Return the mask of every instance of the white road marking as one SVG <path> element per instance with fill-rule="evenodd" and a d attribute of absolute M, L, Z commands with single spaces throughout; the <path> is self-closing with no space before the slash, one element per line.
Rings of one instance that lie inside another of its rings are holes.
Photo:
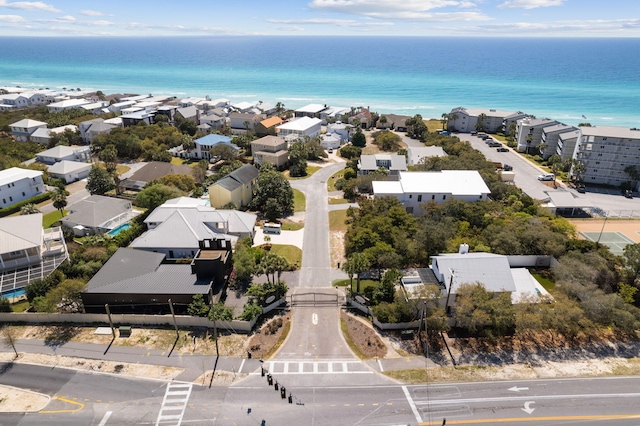
<path fill-rule="evenodd" d="M 105 426 L 108 420 L 112 414 L 112 411 L 107 411 L 99 424 L 99 426 Z"/>
<path fill-rule="evenodd" d="M 420 423 L 423 421 L 413 400 L 412 399 L 406 386 L 402 386 L 402 389 L 414 415 L 418 423 Z"/>
<path fill-rule="evenodd" d="M 382 372 L 384 372 L 384 370 L 380 359 L 377 360 L 381 373 Z"/>
<path fill-rule="evenodd" d="M 294 360 L 290 361 L 270 361 L 265 363 L 265 367 L 271 374 L 278 375 L 302 375 L 325 374 L 374 374 L 373 371 L 365 367 L 361 361 L 343 361 L 339 360 L 333 361 L 317 361 L 313 362 L 307 361 Z M 249 373 L 252 375 L 261 374 L 261 371 Z"/>
<path fill-rule="evenodd" d="M 318 323 L 318 317 L 317 313 L 313 313 L 312 316 L 312 321 L 313 325 L 317 325 Z"/>
<path fill-rule="evenodd" d="M 185 383 L 173 382 L 167 384 L 167 387 L 155 426 L 159 426 L 168 422 L 175 426 L 180 426 L 185 412 L 192 388 L 192 383 Z M 179 411 L 179 413 L 175 415 L 175 411 Z"/>
<path fill-rule="evenodd" d="M 530 405 L 536 403 L 533 401 L 528 401 L 524 403 L 524 408 L 522 408 L 522 411 L 526 412 L 528 414 L 532 414 L 535 409 L 536 408 L 531 408 Z"/>
<path fill-rule="evenodd" d="M 243 367 L 245 363 L 245 359 L 242 359 L 241 365 L 240 366 L 238 370 L 238 373 L 241 373 Z"/>

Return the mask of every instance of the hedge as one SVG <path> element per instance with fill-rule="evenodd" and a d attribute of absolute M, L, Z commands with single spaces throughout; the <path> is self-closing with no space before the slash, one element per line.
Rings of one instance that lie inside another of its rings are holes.
<path fill-rule="evenodd" d="M 52 194 L 48 192 L 46 193 L 40 194 L 29 199 L 17 203 L 11 206 L 4 208 L 0 209 L 0 218 L 13 214 L 20 211 L 23 206 L 27 204 L 32 204 L 36 205 L 50 199 Z"/>

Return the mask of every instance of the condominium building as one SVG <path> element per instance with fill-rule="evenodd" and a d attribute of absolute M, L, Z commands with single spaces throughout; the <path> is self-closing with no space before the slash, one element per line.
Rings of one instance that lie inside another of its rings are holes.
<path fill-rule="evenodd" d="M 536 119 L 538 118 L 525 118 L 517 122 L 516 129 L 517 150 L 522 152 L 531 153 L 538 153 L 538 146 L 542 141 L 542 132 L 545 127 L 554 126 L 560 124 L 559 122 L 546 118 Z"/>
<path fill-rule="evenodd" d="M 575 149 L 574 157 L 585 165 L 585 170 L 581 177 L 584 182 L 618 186 L 623 183 L 633 180 L 625 170 L 628 166 L 635 166 L 640 172 L 640 129 L 634 128 L 606 126 L 597 126 L 593 127 L 580 127 Z"/>
<path fill-rule="evenodd" d="M 577 128 L 560 123 L 555 125 L 549 126 L 542 128 L 541 141 L 546 147 L 543 150 L 541 154 L 544 159 L 546 159 L 553 155 L 558 153 L 558 147 L 561 134 L 566 133 L 570 133 L 578 129 Z"/>
<path fill-rule="evenodd" d="M 449 114 L 448 125 L 449 130 L 461 132 L 468 132 L 480 130 L 492 133 L 502 131 L 505 119 L 515 113 L 493 109 L 479 108 L 470 108 L 458 107 L 451 110 Z"/>

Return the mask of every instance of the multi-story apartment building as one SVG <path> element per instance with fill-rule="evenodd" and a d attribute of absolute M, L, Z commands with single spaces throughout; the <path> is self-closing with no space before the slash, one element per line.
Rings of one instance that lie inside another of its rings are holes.
<path fill-rule="evenodd" d="M 606 126 L 598 126 L 594 127 L 580 127 L 574 153 L 574 157 L 585 165 L 585 170 L 580 177 L 584 182 L 619 186 L 620 184 L 633 180 L 625 170 L 628 166 L 635 166 L 640 172 L 640 129 L 633 128 Z"/>
<path fill-rule="evenodd" d="M 503 124 L 506 118 L 514 114 L 514 112 L 503 111 L 494 109 L 457 107 L 451 110 L 449 114 L 448 125 L 449 130 L 461 132 L 470 132 L 479 130 L 494 133 L 503 130 Z"/>
<path fill-rule="evenodd" d="M 560 135 L 564 133 L 569 133 L 577 130 L 577 128 L 560 123 L 555 125 L 542 128 L 541 140 L 546 146 L 541 154 L 544 159 L 546 159 L 553 155 L 558 153 L 558 148 Z"/>
<path fill-rule="evenodd" d="M 525 118 L 517 122 L 516 129 L 517 150 L 519 151 L 533 154 L 538 152 L 538 146 L 542 141 L 542 132 L 545 127 L 554 126 L 560 124 L 559 122 L 546 118 L 536 119 L 538 118 Z"/>
<path fill-rule="evenodd" d="M 561 133 L 558 135 L 557 148 L 556 153 L 561 157 L 562 163 L 572 159 L 577 141 L 580 135 L 580 131 L 577 129 L 567 132 Z"/>

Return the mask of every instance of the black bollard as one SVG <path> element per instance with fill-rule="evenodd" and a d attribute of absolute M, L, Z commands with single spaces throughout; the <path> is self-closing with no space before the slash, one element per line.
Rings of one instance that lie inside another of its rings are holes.
<path fill-rule="evenodd" d="M 278 382 L 276 381 L 274 385 L 274 390 L 276 390 L 276 392 L 279 388 Z"/>
<path fill-rule="evenodd" d="M 267 374 L 268 385 L 273 385 L 273 379 L 271 374 Z"/>
<path fill-rule="evenodd" d="M 283 385 L 283 387 L 281 387 L 281 399 L 285 399 L 286 397 L 286 389 Z"/>
<path fill-rule="evenodd" d="M 288 397 L 288 403 L 291 404 L 293 403 L 293 400 L 291 392 Z"/>
<path fill-rule="evenodd" d="M 252 356 L 251 352 L 247 351 L 247 358 L 250 359 L 252 358 Z"/>

